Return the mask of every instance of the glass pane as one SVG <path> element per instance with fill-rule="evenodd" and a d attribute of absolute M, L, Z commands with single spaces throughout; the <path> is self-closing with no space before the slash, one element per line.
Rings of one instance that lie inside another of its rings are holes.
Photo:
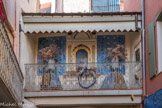
<path fill-rule="evenodd" d="M 119 0 L 92 0 L 92 11 L 95 12 L 111 12 L 120 11 L 120 4 Z"/>
<path fill-rule="evenodd" d="M 140 50 L 138 48 L 135 53 L 136 55 L 136 60 L 137 62 L 140 61 Z"/>
<path fill-rule="evenodd" d="M 108 2 L 108 0 L 92 0 L 92 6 L 107 6 Z"/>
<path fill-rule="evenodd" d="M 101 7 L 103 6 L 99 7 L 101 6 L 95 6 L 97 7 L 92 7 L 93 12 L 107 12 L 108 8 L 107 6 L 103 7 L 105 6 Z"/>

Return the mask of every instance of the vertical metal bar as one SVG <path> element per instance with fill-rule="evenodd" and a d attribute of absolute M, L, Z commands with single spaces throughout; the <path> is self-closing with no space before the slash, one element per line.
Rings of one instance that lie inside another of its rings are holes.
<path fill-rule="evenodd" d="M 145 58 L 145 49 L 146 51 L 145 46 L 145 0 L 142 0 L 142 45 L 143 53 L 142 51 L 143 59 L 143 63 L 142 61 L 143 65 L 143 96 L 147 95 L 146 94 L 146 69 L 145 71 L 146 66 L 145 61 L 146 63 Z"/>

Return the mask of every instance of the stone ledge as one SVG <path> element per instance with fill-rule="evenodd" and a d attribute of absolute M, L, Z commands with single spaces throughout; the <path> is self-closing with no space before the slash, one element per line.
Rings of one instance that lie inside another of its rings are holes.
<path fill-rule="evenodd" d="M 142 89 L 136 89 L 132 90 L 94 90 L 78 91 L 40 91 L 24 92 L 24 97 L 57 97 L 68 96 L 66 97 L 71 96 L 124 96 L 133 95 L 142 96 Z"/>

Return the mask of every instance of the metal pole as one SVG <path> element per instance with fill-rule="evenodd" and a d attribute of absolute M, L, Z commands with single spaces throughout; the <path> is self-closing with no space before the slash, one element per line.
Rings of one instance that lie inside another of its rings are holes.
<path fill-rule="evenodd" d="M 146 69 L 145 58 L 145 49 L 146 51 L 145 46 L 145 3 L 144 2 L 146 1 L 142 0 L 142 41 L 143 53 L 142 51 L 143 55 L 143 96 L 146 96 L 146 72 L 145 67 Z"/>

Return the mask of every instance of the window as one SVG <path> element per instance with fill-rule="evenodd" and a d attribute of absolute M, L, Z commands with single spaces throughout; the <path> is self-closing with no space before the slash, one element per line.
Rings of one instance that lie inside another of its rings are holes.
<path fill-rule="evenodd" d="M 120 11 L 120 0 L 92 0 L 92 12 L 111 12 Z"/>
<path fill-rule="evenodd" d="M 161 11 L 156 18 L 157 24 L 157 38 L 158 52 L 158 72 L 162 72 L 162 11 Z"/>
<path fill-rule="evenodd" d="M 135 53 L 137 63 L 138 62 L 140 61 L 140 49 L 137 49 Z"/>

